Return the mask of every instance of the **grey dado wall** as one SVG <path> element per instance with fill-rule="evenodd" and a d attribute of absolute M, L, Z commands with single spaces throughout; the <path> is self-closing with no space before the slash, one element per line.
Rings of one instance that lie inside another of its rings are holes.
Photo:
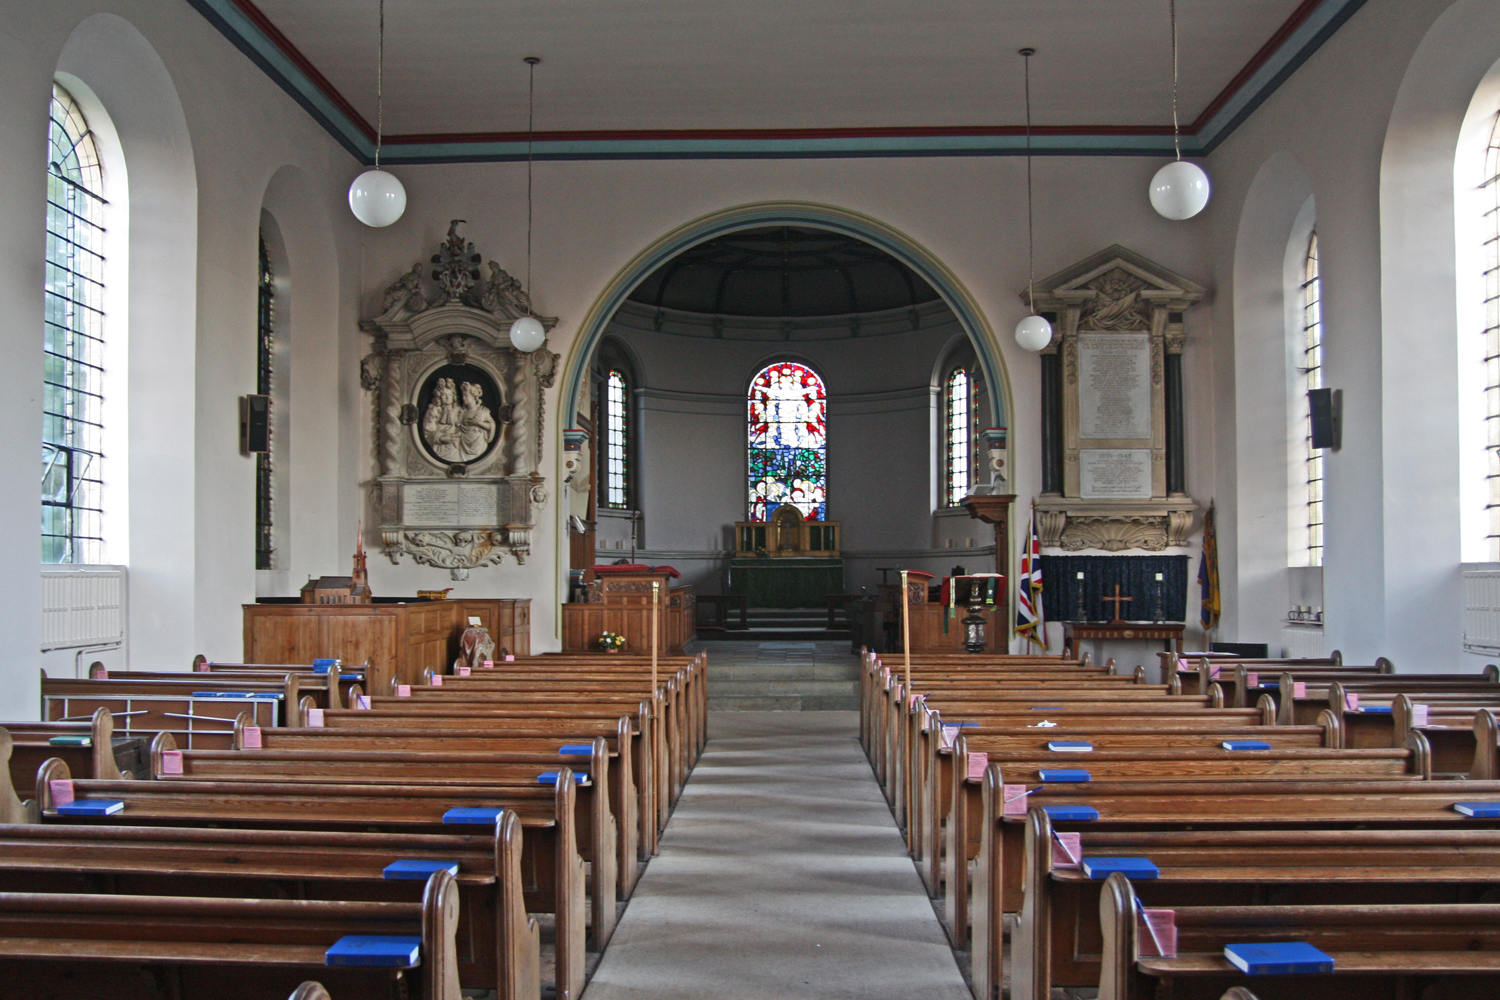
<path fill-rule="evenodd" d="M 618 316 L 608 331 L 634 357 L 639 381 L 632 404 L 640 432 L 637 471 L 641 510 L 639 559 L 676 566 L 703 594 L 722 593 L 733 546 L 733 523 L 746 518 L 746 392 L 753 375 L 771 361 L 794 360 L 809 364 L 823 377 L 828 393 L 828 518 L 842 522 L 847 591 L 879 583 L 878 566 L 897 566 L 943 572 L 959 562 L 972 569 L 993 568 L 992 531 L 966 515 L 937 517 L 939 381 L 951 363 L 969 350 L 964 331 L 946 306 L 933 304 L 916 309 L 916 329 L 903 311 L 900 331 L 867 336 L 875 322 L 861 323 L 862 336 L 763 340 L 767 323 L 739 330 L 727 319 L 722 339 L 657 331 L 632 316 Z M 598 558 L 602 563 L 630 557 L 630 520 L 606 512 L 600 517 Z M 978 426 L 989 424 L 988 400 L 980 400 Z"/>

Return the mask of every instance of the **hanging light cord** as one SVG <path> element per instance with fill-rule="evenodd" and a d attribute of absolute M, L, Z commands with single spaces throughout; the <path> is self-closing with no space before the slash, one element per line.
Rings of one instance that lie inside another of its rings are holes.
<path fill-rule="evenodd" d="M 1032 160 L 1032 127 L 1029 82 L 1029 61 L 1035 50 L 1027 48 L 1020 50 L 1024 60 L 1025 78 L 1026 136 L 1028 233 L 1028 298 L 1031 311 L 1035 315 L 1034 292 L 1034 238 L 1033 215 Z"/>
<path fill-rule="evenodd" d="M 384 0 L 379 0 L 378 33 L 377 86 L 377 141 L 375 151 L 375 169 L 380 170 L 380 156 L 383 137 L 383 71 L 385 18 L 384 17 Z"/>
<path fill-rule="evenodd" d="M 526 291 L 529 298 L 531 279 L 533 196 L 533 156 L 534 134 L 534 89 L 535 67 L 540 60 L 536 57 L 527 57 L 525 61 L 529 64 L 528 123 L 527 195 L 527 233 L 526 250 L 527 266 Z"/>
<path fill-rule="evenodd" d="M 1179 76 L 1178 59 L 1178 41 L 1176 15 L 1176 0 L 1169 0 L 1169 12 L 1171 27 L 1171 37 L 1173 80 L 1172 100 L 1174 148 L 1177 160 L 1181 160 L 1179 115 L 1178 110 L 1178 80 Z"/>

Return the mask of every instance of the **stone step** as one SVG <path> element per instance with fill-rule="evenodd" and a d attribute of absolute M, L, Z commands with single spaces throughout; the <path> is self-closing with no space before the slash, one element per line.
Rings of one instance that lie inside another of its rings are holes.
<path fill-rule="evenodd" d="M 725 696 L 738 696 L 745 697 L 761 694 L 776 696 L 792 695 L 815 696 L 830 696 L 845 695 L 858 697 L 859 681 L 794 679 L 772 680 L 762 679 L 716 681 L 710 678 L 707 693 L 708 699 Z"/>
<path fill-rule="evenodd" d="M 850 695 L 815 696 L 759 695 L 738 697 L 709 695 L 708 707 L 709 711 L 858 711 L 860 707 L 858 694 Z"/>
<path fill-rule="evenodd" d="M 717 681 L 730 680 L 776 680 L 802 678 L 812 680 L 859 680 L 859 666 L 857 662 L 846 663 L 834 662 L 795 662 L 779 663 L 772 659 L 765 662 L 729 664 L 710 664 L 708 674 L 710 689 Z"/>

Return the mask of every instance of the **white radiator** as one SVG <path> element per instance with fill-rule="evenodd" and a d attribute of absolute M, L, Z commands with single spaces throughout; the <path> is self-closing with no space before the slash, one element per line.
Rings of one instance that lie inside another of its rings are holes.
<path fill-rule="evenodd" d="M 117 566 L 82 566 L 65 568 L 44 568 L 41 575 L 41 651 L 122 644 L 125 638 L 127 581 L 126 568 Z"/>
<path fill-rule="evenodd" d="M 1326 655 L 1324 648 L 1324 632 L 1321 625 L 1286 624 L 1281 628 L 1283 651 L 1282 655 L 1289 658 L 1320 658 Z"/>
<path fill-rule="evenodd" d="M 1464 650 L 1486 653 L 1500 652 L 1500 570 L 1487 569 L 1483 570 L 1464 570 L 1463 575 L 1465 605 Z"/>

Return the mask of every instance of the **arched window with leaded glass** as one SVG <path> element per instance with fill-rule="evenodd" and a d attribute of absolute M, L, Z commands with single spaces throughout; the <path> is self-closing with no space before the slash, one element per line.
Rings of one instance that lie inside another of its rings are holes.
<path fill-rule="evenodd" d="M 94 137 L 77 102 L 63 87 L 53 84 L 48 127 L 46 233 L 43 340 L 44 348 L 41 495 L 41 559 L 43 563 L 101 563 L 105 560 L 103 530 L 103 440 L 105 212 L 103 169 Z"/>
<path fill-rule="evenodd" d="M 826 521 L 827 491 L 826 447 L 827 436 L 826 415 L 827 404 L 824 380 L 811 368 L 798 362 L 778 362 L 761 369 L 752 380 L 748 395 L 748 521 L 767 521 L 781 504 L 795 505 L 805 520 Z"/>
<path fill-rule="evenodd" d="M 1304 392 L 1323 387 L 1323 339 L 1322 290 L 1318 249 L 1318 236 L 1315 230 L 1310 237 L 1303 264 L 1301 290 L 1302 338 L 1300 369 Z M 1305 419 L 1302 463 L 1305 486 L 1306 566 L 1323 566 L 1324 498 L 1324 464 L 1323 449 L 1313 447 L 1310 409 Z"/>
<path fill-rule="evenodd" d="M 1483 244 L 1483 329 L 1485 444 L 1486 453 L 1485 474 L 1486 536 L 1490 561 L 1500 561 L 1500 115 L 1492 127 L 1485 155 L 1484 179 L 1481 186 L 1483 218 L 1482 234 Z"/>
<path fill-rule="evenodd" d="M 944 432 L 944 493 L 947 506 L 957 506 L 969 492 L 972 484 L 974 425 L 974 379 L 964 367 L 957 367 L 951 371 L 945 381 L 943 394 Z"/>

